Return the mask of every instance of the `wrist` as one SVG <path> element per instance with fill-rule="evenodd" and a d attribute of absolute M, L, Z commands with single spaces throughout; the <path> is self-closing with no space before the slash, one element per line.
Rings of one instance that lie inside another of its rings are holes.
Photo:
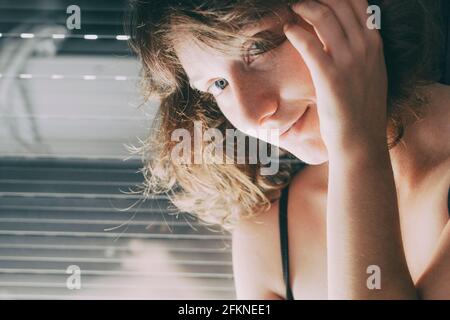
<path fill-rule="evenodd" d="M 330 161 L 337 159 L 354 160 L 361 161 L 382 160 L 389 156 L 389 151 L 387 138 L 386 134 L 381 135 L 364 133 L 364 134 L 355 133 L 350 135 L 342 135 L 340 136 L 336 135 L 326 143 L 328 154 Z"/>

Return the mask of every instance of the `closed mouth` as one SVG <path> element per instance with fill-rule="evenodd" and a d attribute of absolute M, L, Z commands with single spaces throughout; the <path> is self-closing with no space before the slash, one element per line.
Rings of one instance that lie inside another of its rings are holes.
<path fill-rule="evenodd" d="M 307 107 L 303 113 L 292 125 L 288 127 L 288 129 L 281 134 L 280 137 L 282 137 L 288 134 L 291 129 L 301 120 L 308 110 L 310 106 L 307 106 Z"/>

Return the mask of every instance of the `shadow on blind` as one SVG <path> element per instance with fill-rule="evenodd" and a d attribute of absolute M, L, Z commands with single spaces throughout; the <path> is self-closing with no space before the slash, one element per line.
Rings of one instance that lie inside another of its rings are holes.
<path fill-rule="evenodd" d="M 121 161 L 130 155 L 122 145 L 135 145 L 138 137 L 145 140 L 159 101 L 149 101 L 142 109 L 139 91 L 139 63 L 124 40 L 123 17 L 128 0 L 1 0 L 0 5 L 0 299 L 234 299 L 230 245 L 230 236 L 217 228 L 201 226 L 191 215 L 175 214 L 167 199 L 159 197 L 145 201 L 127 191 L 142 182 L 139 159 Z M 81 29 L 66 29 L 67 7 L 77 4 L 81 10 Z M 70 270 L 80 270 L 79 288 L 74 290 Z"/>
<path fill-rule="evenodd" d="M 142 164 L 138 161 L 2 157 L 0 161 L 0 298 L 5 299 L 235 299 L 230 252 L 231 242 L 230 236 L 219 228 L 207 227 L 198 223 L 193 216 L 181 213 L 176 214 L 168 200 L 161 196 L 141 201 L 139 195 L 129 194 L 143 179 L 139 169 Z M 79 290 L 67 284 L 72 273 L 65 273 L 70 266 L 77 266 L 81 270 Z"/>

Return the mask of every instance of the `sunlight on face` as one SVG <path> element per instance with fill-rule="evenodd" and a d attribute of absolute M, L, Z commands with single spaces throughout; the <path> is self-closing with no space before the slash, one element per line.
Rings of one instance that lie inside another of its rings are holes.
<path fill-rule="evenodd" d="M 327 152 L 321 137 L 319 127 L 319 120 L 315 103 L 315 90 L 308 70 L 301 56 L 298 52 L 285 37 L 283 31 L 283 24 L 294 19 L 293 13 L 287 7 L 277 11 L 277 16 L 269 16 L 264 18 L 256 25 L 249 26 L 242 31 L 249 35 L 258 35 L 282 39 L 274 49 L 251 56 L 251 59 L 245 58 L 228 57 L 213 49 L 199 44 L 192 38 L 181 41 L 176 45 L 175 49 L 182 65 L 190 80 L 191 85 L 198 90 L 212 94 L 224 115 L 236 128 L 245 133 L 252 131 L 278 129 L 280 134 L 278 146 L 290 152 L 303 161 L 310 164 L 319 164 L 327 161 Z M 298 23 L 313 33 L 313 29 L 305 22 L 298 19 Z M 251 43 L 251 49 L 258 49 L 258 43 Z"/>

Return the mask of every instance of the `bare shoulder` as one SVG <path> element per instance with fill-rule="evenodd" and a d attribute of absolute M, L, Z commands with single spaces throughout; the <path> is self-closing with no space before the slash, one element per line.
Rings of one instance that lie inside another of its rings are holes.
<path fill-rule="evenodd" d="M 306 195 L 307 192 L 310 196 L 312 193 L 321 194 L 327 189 L 328 169 L 328 164 L 327 163 L 320 165 L 308 166 L 303 170 L 298 173 L 292 180 L 291 185 L 291 191 L 294 196 L 298 196 L 303 199 L 307 198 Z"/>
<path fill-rule="evenodd" d="M 232 233 L 232 249 L 233 269 L 237 299 L 283 299 L 277 293 L 281 289 L 276 287 L 278 282 L 282 281 L 281 266 L 280 262 L 276 255 L 280 252 L 279 247 L 278 214 L 279 202 L 278 200 L 273 203 L 268 211 L 258 213 L 253 217 L 241 220 Z"/>
<path fill-rule="evenodd" d="M 248 299 L 278 299 L 284 296 L 285 288 L 282 271 L 279 223 L 279 199 L 272 204 L 268 211 L 259 213 L 257 216 L 241 221 L 233 232 L 233 262 L 236 290 L 239 298 Z M 314 204 L 317 200 L 316 194 L 320 194 L 323 187 L 324 168 L 320 166 L 308 166 L 301 170 L 292 178 L 289 188 L 288 212 L 289 228 L 290 255 L 293 262 L 292 272 L 295 276 L 295 261 L 299 260 L 296 256 L 298 235 L 292 230 L 309 230 L 313 232 L 318 222 L 301 216 L 311 214 L 307 211 L 313 210 Z M 303 236 L 308 236 L 309 232 L 303 232 Z"/>

